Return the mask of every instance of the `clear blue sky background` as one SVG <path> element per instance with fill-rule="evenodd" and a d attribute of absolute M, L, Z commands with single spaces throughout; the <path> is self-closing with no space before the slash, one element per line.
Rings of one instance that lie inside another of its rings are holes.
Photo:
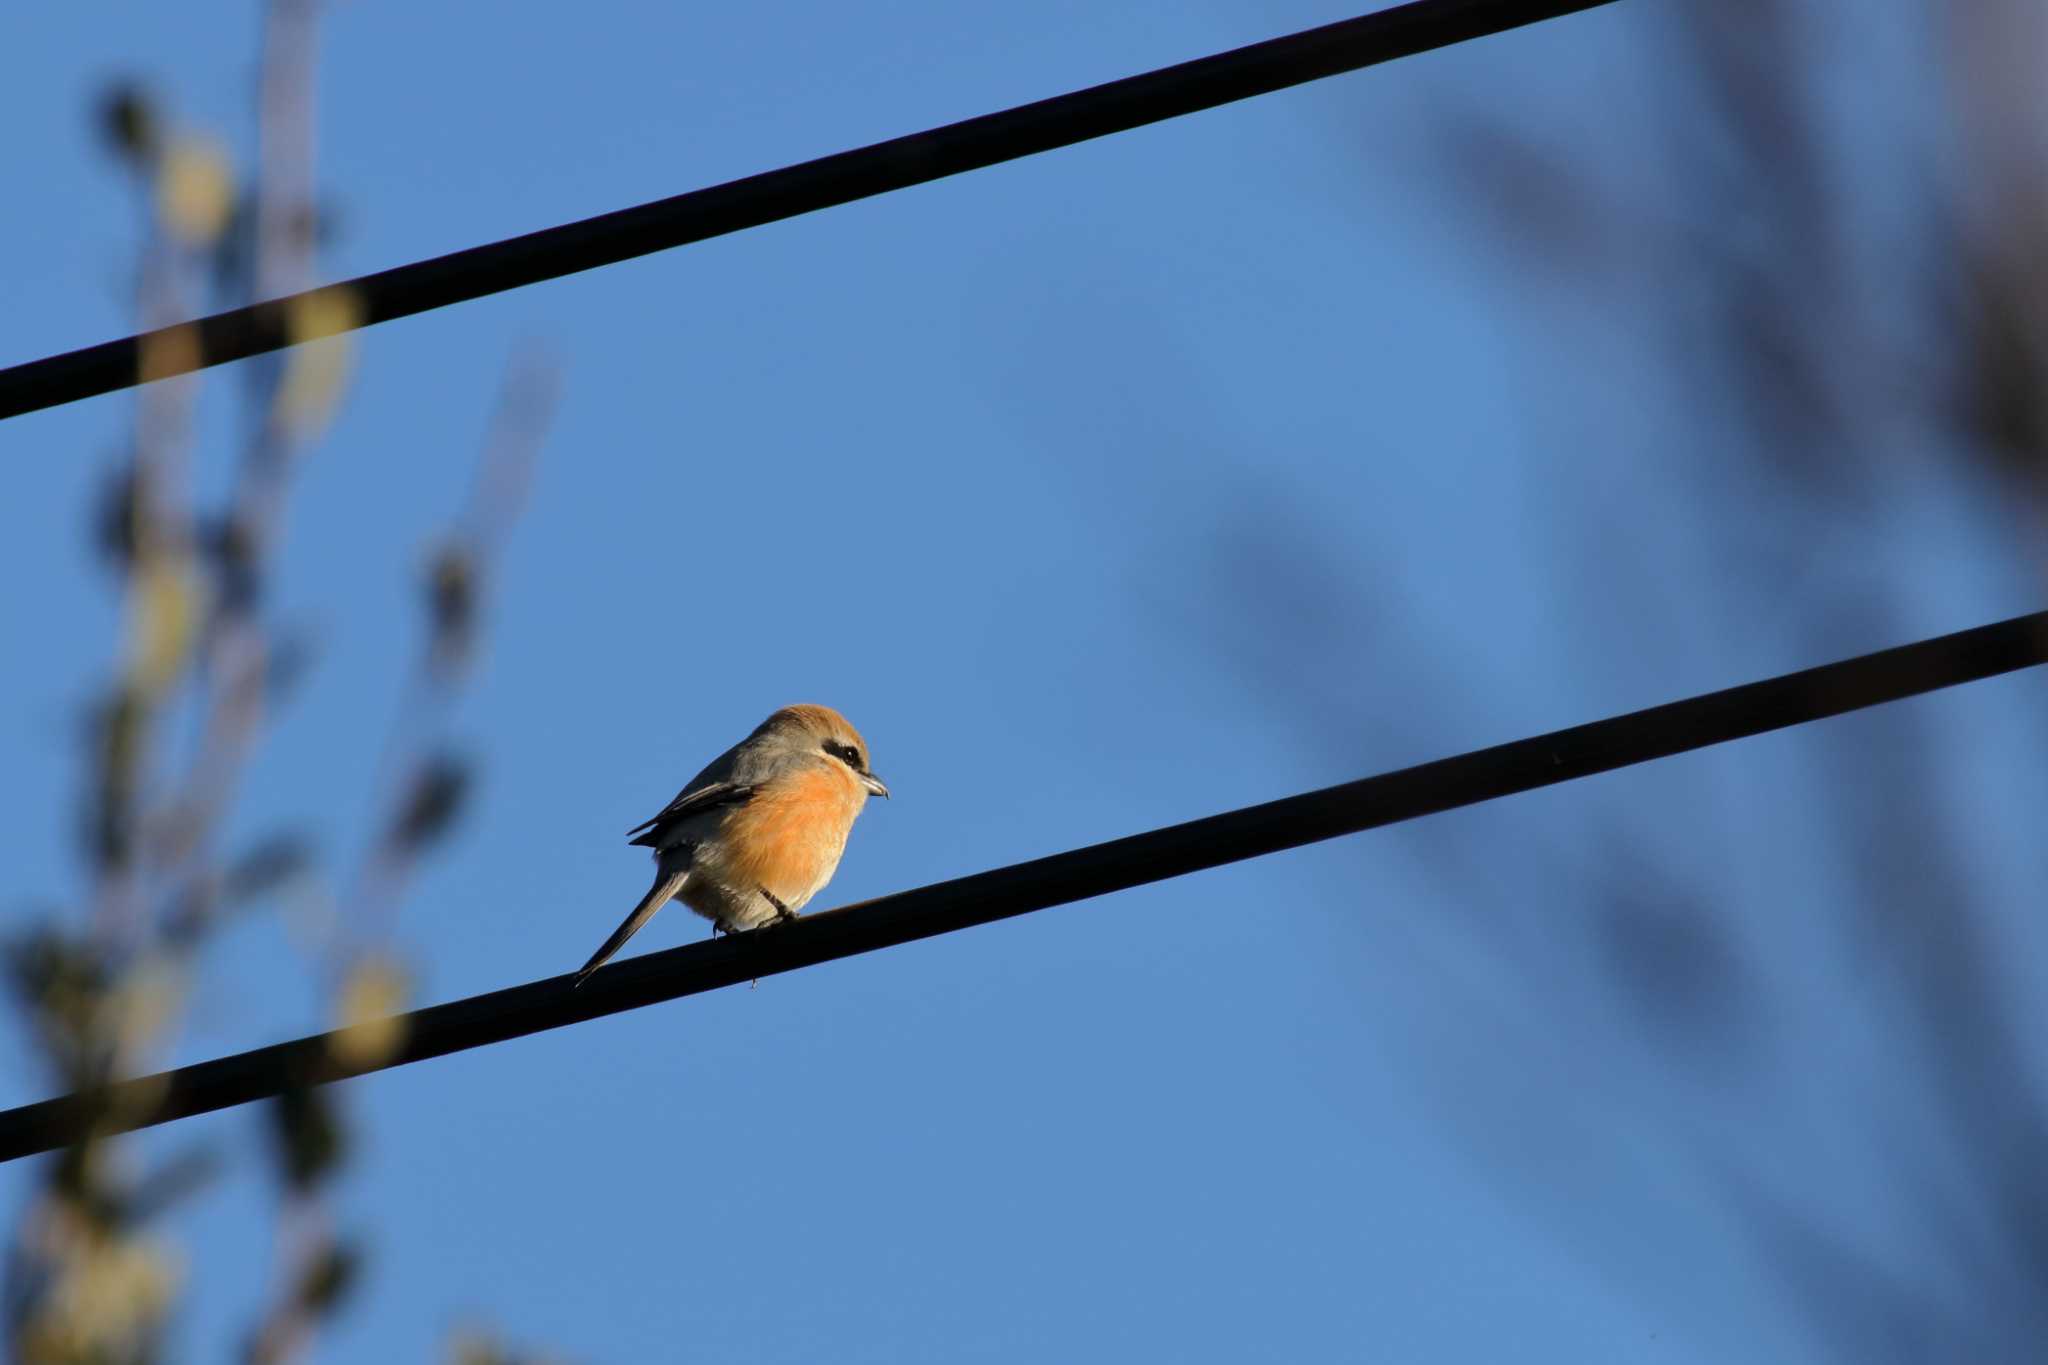
<path fill-rule="evenodd" d="M 898 798 L 866 813 L 826 903 L 861 898 L 2031 609 L 2042 593 L 1992 492 L 1909 455 L 1876 466 L 1867 500 L 1802 531 L 1758 488 L 1703 488 L 1668 415 L 1677 386 L 1614 321 L 1510 278 L 1431 159 L 1444 122 L 1478 106 L 1568 140 L 1623 177 L 1629 129 L 1658 99 L 1640 14 L 1611 10 L 381 328 L 363 339 L 351 401 L 302 473 L 277 601 L 322 641 L 320 668 L 262 755 L 235 828 L 309 822 L 345 858 L 369 828 L 371 771 L 417 641 L 420 556 L 461 500 L 500 372 L 529 336 L 563 359 L 565 397 L 491 607 L 488 655 L 457 732 L 484 760 L 481 794 L 402 912 L 402 949 L 434 1001 L 574 968 L 645 886 L 646 860 L 619 835 L 776 704 L 818 699 L 855 719 Z M 410 1068 L 346 1087 L 366 1140 L 338 1202 L 371 1239 L 371 1274 L 320 1359 L 419 1359 L 464 1320 L 589 1361 L 1801 1360 L 1820 1350 L 1727 1194 L 1726 1165 L 1801 1196 L 1877 1261 L 1950 1289 L 1882 1198 L 1896 1174 L 1867 1114 L 1916 1102 L 1887 1080 L 1883 1005 L 1823 925 L 1855 885 L 1827 806 L 1846 779 L 1792 734 Z M 322 23 L 319 175 L 343 228 L 322 269 L 339 278 L 676 192 L 1345 16 L 1324 0 L 704 5 L 336 5 Z M 182 120 L 247 151 L 254 3 L 24 9 L 4 25 L 0 361 L 124 334 L 133 213 L 87 115 L 109 76 L 141 73 Z M 1 426 L 0 858 L 11 917 L 75 896 L 76 707 L 110 661 L 115 607 L 84 530 L 132 402 L 117 396 Z M 1590 865 L 1633 857 L 1719 908 L 1733 952 L 1764 980 L 1742 1028 L 1773 1061 L 1677 1076 L 1639 1015 L 1586 987 L 1599 944 L 1569 931 Z M 1994 905 L 2038 905 L 2039 828 L 1995 813 L 2043 806 L 2040 683 L 2022 678 L 1856 720 L 1878 756 L 1905 711 L 1954 757 L 1952 802 Z M 151 1155 L 204 1135 L 236 1171 L 173 1226 L 190 1251 L 186 1359 L 226 1359 L 267 1288 L 271 1195 L 257 1115 L 243 1110 L 147 1138 Z M 181 1061 L 316 1027 L 318 969 L 288 917 L 242 924 L 208 953 Z M 1271 686 L 1274 651 L 1364 599 L 1379 605 L 1278 670 L 1359 722 L 1335 733 Z M 1249 526 L 1275 526 L 1294 592 L 1263 595 L 1231 571 Z M 1768 541 L 1809 545 L 1801 573 L 1765 594 L 1729 568 Z M 48 1080 L 11 1039 L 0 1102 L 39 1098 Z M 232 431 L 237 389 L 216 379 L 204 398 L 209 433 Z M 693 940 L 701 922 L 671 911 L 633 949 Z M 1903 608 L 1876 619 L 1829 606 L 1880 589 Z M 29 1187 L 20 1165 L 0 1170 L 9 1208 Z"/>

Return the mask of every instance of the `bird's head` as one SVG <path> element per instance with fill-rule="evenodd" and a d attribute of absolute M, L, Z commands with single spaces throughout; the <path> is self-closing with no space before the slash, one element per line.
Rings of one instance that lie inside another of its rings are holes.
<path fill-rule="evenodd" d="M 831 708 L 814 704 L 798 704 L 779 709 L 756 731 L 757 735 L 772 736 L 778 744 L 798 753 L 820 753 L 829 761 L 844 765 L 867 792 L 887 799 L 890 790 L 869 768 L 869 750 L 864 739 L 845 717 Z"/>

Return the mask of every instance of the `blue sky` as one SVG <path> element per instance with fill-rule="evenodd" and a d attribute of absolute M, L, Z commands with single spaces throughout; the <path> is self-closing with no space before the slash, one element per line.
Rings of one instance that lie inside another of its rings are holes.
<path fill-rule="evenodd" d="M 417 568 L 464 493 L 500 373 L 529 339 L 561 360 L 564 396 L 491 604 L 486 659 L 455 732 L 483 760 L 479 796 L 404 906 L 398 939 L 427 1002 L 575 968 L 645 886 L 646 861 L 619 836 L 777 704 L 826 701 L 860 725 L 897 799 L 870 807 L 824 904 L 866 897 L 2039 607 L 2039 580 L 1995 491 L 1906 456 L 1875 469 L 1865 501 L 1793 528 L 1771 494 L 1673 457 L 1672 376 L 1618 322 L 1507 269 L 1431 157 L 1444 120 L 1479 105 L 1629 174 L 1629 126 L 1657 96 L 1621 59 L 1645 47 L 1645 19 L 1621 7 L 376 329 L 361 340 L 351 395 L 296 490 L 276 606 L 320 641 L 319 668 L 265 746 L 233 826 L 244 837 L 303 822 L 345 863 L 367 836 L 374 762 L 418 639 Z M 1885 1008 L 1826 929 L 1860 846 L 1819 837 L 1843 779 L 1790 734 L 434 1062 L 345 1087 L 364 1140 L 337 1205 L 370 1239 L 370 1275 L 318 1358 L 419 1357 L 466 1320 L 578 1359 L 1673 1361 L 1823 1358 L 1703 1151 L 1803 1191 L 1877 1261 L 1916 1266 L 1861 1115 L 1914 1098 L 1886 1082 Z M 336 5 L 322 21 L 319 178 L 341 217 L 322 272 L 335 279 L 630 204 L 1346 16 L 1318 3 L 666 6 L 591 0 L 573 7 Z M 181 120 L 247 154 L 255 4 L 43 6 L 8 25 L 0 362 L 121 335 L 134 216 L 86 114 L 109 76 L 139 73 Z M 76 707 L 114 648 L 114 601 L 83 534 L 132 402 L 113 396 L 0 425 L 13 495 L 1 502 L 0 853 L 10 917 L 75 897 Z M 1711 901 L 1772 1003 L 1740 1014 L 1776 1061 L 1676 1079 L 1640 1018 L 1584 987 L 1598 943 L 1567 932 L 1594 868 L 1633 855 Z M 1950 800 L 1994 906 L 2038 904 L 2039 833 L 1999 812 L 2041 808 L 2039 681 L 2013 678 L 1846 723 L 1882 756 L 1906 713 L 1952 757 Z M 173 1225 L 191 1258 L 185 1358 L 221 1358 L 260 1303 L 273 1229 L 257 1116 L 241 1111 L 147 1137 L 143 1153 L 215 1141 L 234 1173 Z M 257 1045 L 322 1023 L 304 914 L 243 923 L 210 948 L 174 1061 Z M 1733 567 L 1764 541 L 1808 545 L 1803 575 L 1766 591 Z M 217 378 L 201 398 L 217 486 L 239 395 Z M 40 1098 L 48 1082 L 13 1038 L 0 1102 Z M 700 922 L 668 912 L 632 948 L 688 942 Z M 1280 556 L 1282 596 L 1233 571 Z M 1862 592 L 1897 605 L 1876 619 L 1837 607 Z"/>

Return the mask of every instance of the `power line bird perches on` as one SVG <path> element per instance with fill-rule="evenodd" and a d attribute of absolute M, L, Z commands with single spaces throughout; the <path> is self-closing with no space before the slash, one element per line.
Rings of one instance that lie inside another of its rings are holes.
<path fill-rule="evenodd" d="M 0 1112 L 0 1161 L 62 1147 L 93 1134 L 131 1130 L 752 980 L 1800 724 L 2048 662 L 2048 612 L 2041 612 L 1839 662 L 808 916 L 768 929 L 646 955 L 602 969 L 579 991 L 569 974 L 116 1084 L 97 1093 L 70 1095 Z"/>

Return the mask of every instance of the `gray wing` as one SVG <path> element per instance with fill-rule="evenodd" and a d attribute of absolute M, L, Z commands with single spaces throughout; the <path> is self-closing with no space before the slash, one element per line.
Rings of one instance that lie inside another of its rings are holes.
<path fill-rule="evenodd" d="M 742 802 L 750 797 L 758 780 L 753 774 L 736 772 L 739 745 L 718 757 L 692 778 L 661 811 L 628 832 L 629 843 L 640 846 L 659 847 L 666 832 L 675 822 L 720 806 Z"/>
<path fill-rule="evenodd" d="M 666 831 L 678 821 L 717 807 L 744 802 L 752 796 L 754 789 L 752 785 L 720 780 L 706 785 L 687 787 L 656 815 L 628 832 L 629 842 L 634 845 L 658 847 L 663 843 Z"/>
<path fill-rule="evenodd" d="M 743 743 L 723 753 L 688 783 L 680 793 L 657 815 L 628 832 L 631 844 L 652 847 L 662 846 L 666 832 L 679 821 L 711 809 L 747 801 L 759 786 L 807 761 L 822 761 L 814 755 L 795 755 L 773 747 Z"/>

